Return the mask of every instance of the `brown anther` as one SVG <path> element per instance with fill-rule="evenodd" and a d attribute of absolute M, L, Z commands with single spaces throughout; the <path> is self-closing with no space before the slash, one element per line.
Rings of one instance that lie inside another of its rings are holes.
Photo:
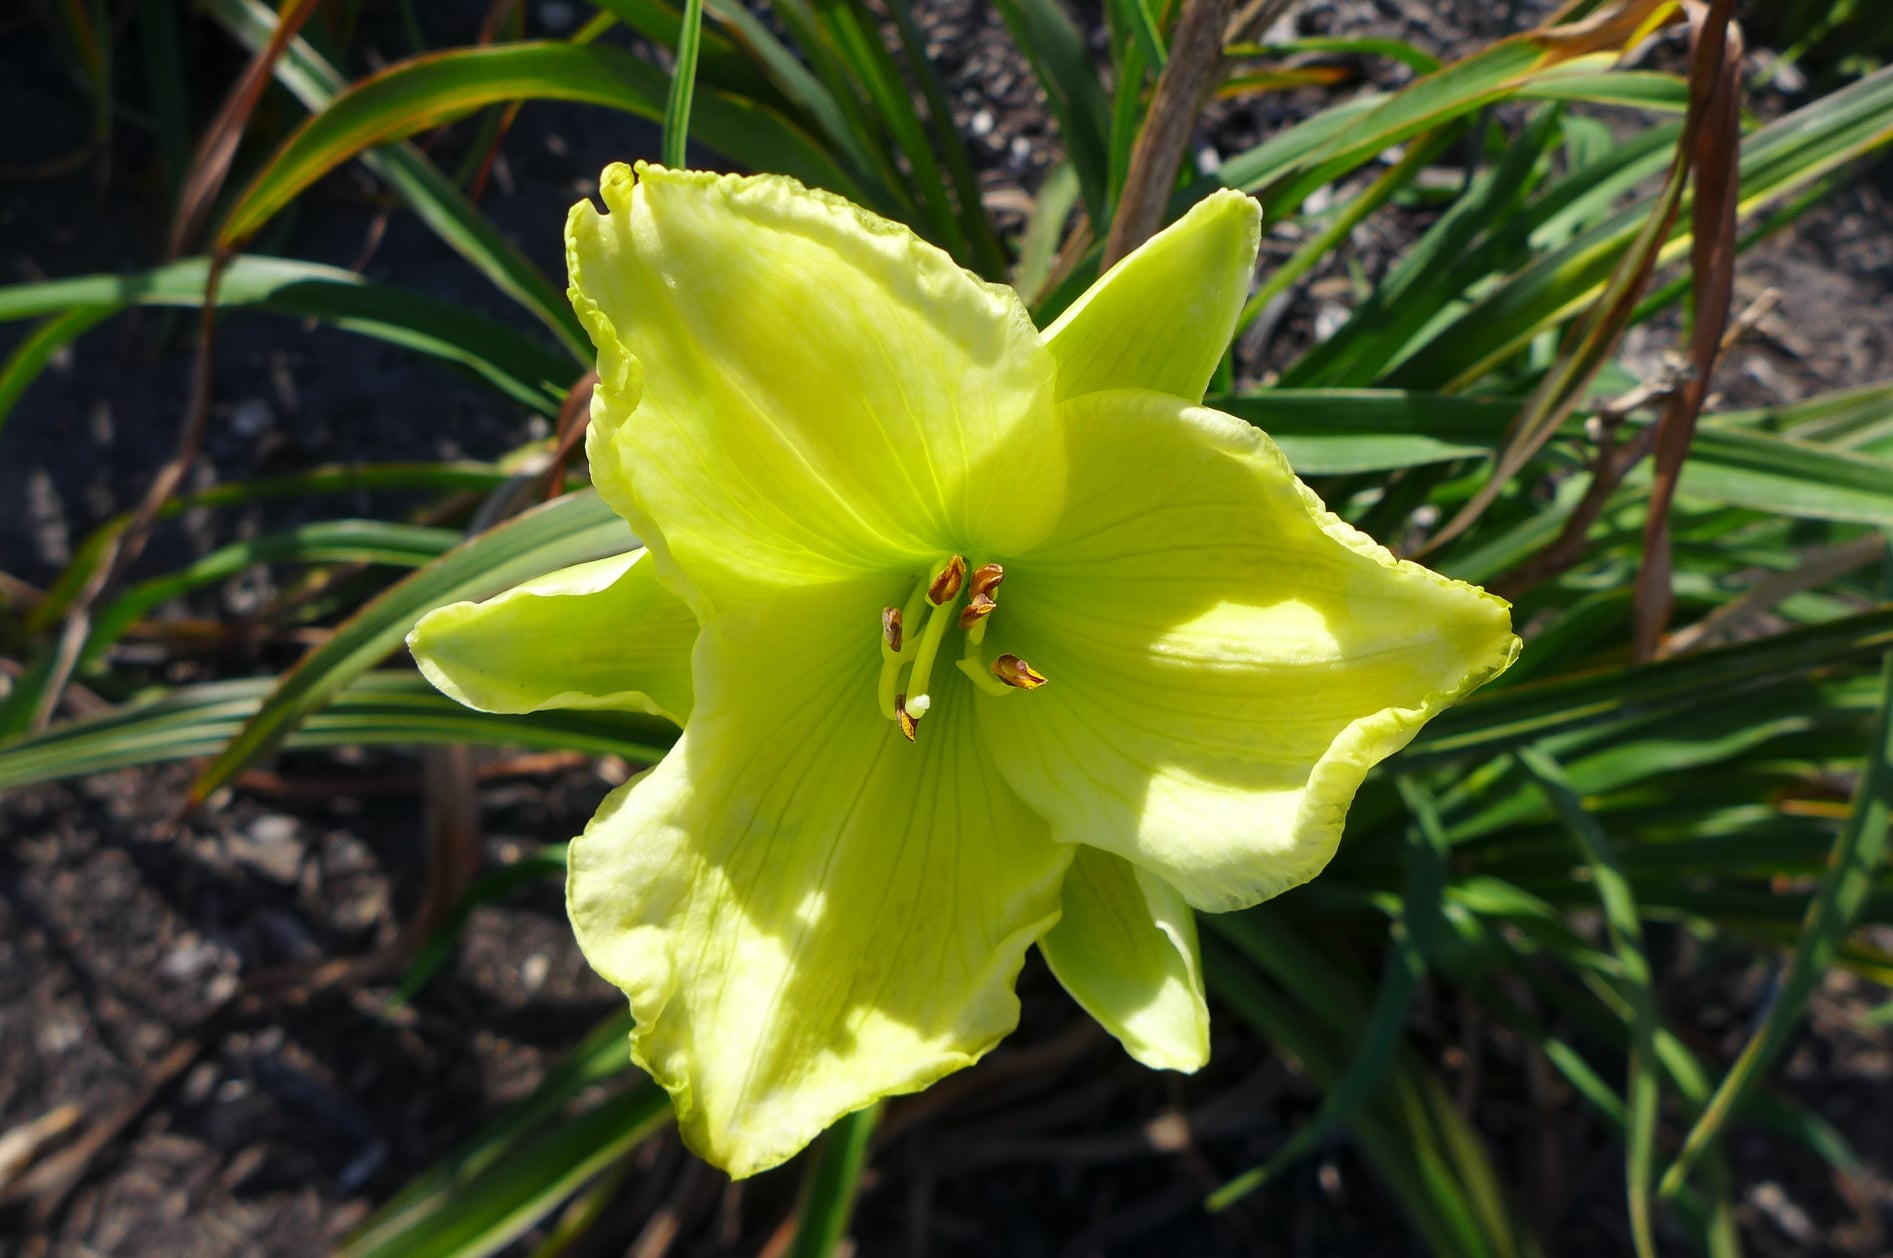
<path fill-rule="evenodd" d="M 985 596 L 990 602 L 995 592 L 1004 579 L 1005 573 L 1002 565 L 995 563 L 986 563 L 973 570 L 971 575 L 970 592 L 974 600 Z"/>
<path fill-rule="evenodd" d="M 906 710 L 905 704 L 906 696 L 903 692 L 896 695 L 895 708 L 897 723 L 903 736 L 911 743 L 916 741 L 917 720 Z"/>
<path fill-rule="evenodd" d="M 969 629 L 994 611 L 996 604 L 988 594 L 975 593 L 961 610 L 959 616 L 959 627 L 963 630 Z"/>
<path fill-rule="evenodd" d="M 941 606 L 953 599 L 960 591 L 966 575 L 965 561 L 960 555 L 953 555 L 932 579 L 927 592 L 927 597 L 932 606 Z"/>
<path fill-rule="evenodd" d="M 986 563 L 973 570 L 969 584 L 970 595 L 968 605 L 962 609 L 959 619 L 959 625 L 962 630 L 969 629 L 992 612 L 996 605 L 996 591 L 1004 578 L 1004 568 L 996 563 Z"/>
<path fill-rule="evenodd" d="M 994 675 L 1007 685 L 1026 690 L 1036 689 L 1047 684 L 1047 678 L 1035 670 L 1025 661 L 1013 654 L 1000 654 L 992 663 L 991 670 Z"/>
<path fill-rule="evenodd" d="M 901 649 L 903 641 L 902 613 L 900 608 L 890 606 L 884 608 L 882 614 L 882 632 L 883 640 L 889 650 L 898 653 Z"/>

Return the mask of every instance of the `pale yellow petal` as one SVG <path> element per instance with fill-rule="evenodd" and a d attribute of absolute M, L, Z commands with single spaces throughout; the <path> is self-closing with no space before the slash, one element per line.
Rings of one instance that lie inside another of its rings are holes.
<path fill-rule="evenodd" d="M 1039 944 L 1055 976 L 1073 997 L 1141 1063 L 1154 1068 L 1192 1072 L 1208 1062 L 1209 1021 L 1193 912 L 1180 894 L 1153 875 L 1106 851 L 1079 845 L 1063 886 L 1061 919 Z"/>
<path fill-rule="evenodd" d="M 1220 911 L 1251 905 L 1313 877 L 1334 853 L 1352 797 L 1370 768 L 1405 745 L 1431 716 L 1508 665 L 1518 650 L 1505 601 L 1396 558 L 1326 511 L 1263 434 L 1237 419 L 1152 392 L 1088 394 L 1064 405 L 1072 460 L 1067 513 L 1046 543 L 1013 562 L 986 637 L 991 649 L 1019 653 L 1050 681 L 1040 690 L 982 703 L 981 716 L 1007 778 L 1061 839 L 1104 847 L 1159 875 L 1199 908 Z"/>
<path fill-rule="evenodd" d="M 1014 292 L 981 282 L 905 228 L 780 176 L 741 177 L 613 166 L 601 180 L 602 214 L 588 202 L 575 206 L 566 229 L 573 304 L 600 350 L 588 446 L 595 482 L 658 555 L 663 574 L 703 617 L 727 596 L 753 586 L 786 587 L 924 565 L 947 553 L 1000 552 L 1030 544 L 1057 514 L 1062 454 L 1050 412 L 1055 365 Z"/>
<path fill-rule="evenodd" d="M 483 602 L 461 602 L 436 609 L 422 618 L 406 641 L 422 673 L 442 692 L 469 707 L 488 712 L 523 713 L 555 708 L 618 709 L 651 712 L 683 724 L 691 709 L 691 652 L 698 624 L 687 606 L 657 581 L 648 551 L 642 550 L 574 566 L 534 579 Z"/>
<path fill-rule="evenodd" d="M 869 580 L 760 598 L 706 626 L 698 652 L 698 705 L 684 737 L 651 773 L 613 795 L 571 850 L 567 900 L 580 943 L 595 969 L 628 993 L 636 1023 L 632 1055 L 672 1096 L 683 1137 L 694 1151 L 739 1177 L 788 1159 L 838 1117 L 890 1094 L 914 1091 L 978 1059 L 1016 1024 L 1014 981 L 1026 950 L 1057 918 L 1059 882 L 1071 857 L 995 771 L 976 729 L 970 685 L 961 677 L 936 685 L 933 708 L 911 744 L 877 711 L 878 613 L 894 591 Z"/>
<path fill-rule="evenodd" d="M 1046 341 L 1058 363 L 1057 395 L 1061 401 L 1097 390 L 1137 388 L 1172 394 L 1191 402 L 1200 402 L 1217 365 L 1229 345 L 1250 286 L 1259 244 L 1261 212 L 1253 198 L 1224 188 L 1210 195 L 1107 272 L 1046 330 Z"/>

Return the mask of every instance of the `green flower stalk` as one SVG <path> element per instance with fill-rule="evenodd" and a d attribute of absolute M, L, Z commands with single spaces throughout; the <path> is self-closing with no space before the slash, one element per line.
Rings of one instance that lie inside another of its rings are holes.
<path fill-rule="evenodd" d="M 1110 272 L 1042 334 L 1012 290 L 981 282 L 904 228 L 786 179 L 613 166 L 566 227 L 572 299 L 600 354 L 588 449 L 595 485 L 649 549 L 544 577 L 488 602 L 438 609 L 409 638 L 420 667 L 448 695 L 487 711 L 572 705 L 657 711 L 685 724 L 670 755 L 610 797 L 571 850 L 568 909 L 587 959 L 631 999 L 633 1058 L 668 1090 L 689 1146 L 738 1177 L 780 1164 L 841 1115 L 974 1063 L 1017 1024 L 1015 977 L 1034 943 L 1068 991 L 1142 1063 L 1192 1071 L 1208 1058 L 1208 1023 L 1192 911 L 1249 907 L 1311 878 L 1329 861 L 1362 778 L 1442 708 L 1509 665 L 1518 648 L 1504 601 L 1395 557 L 1326 511 L 1264 434 L 1199 404 L 1246 296 L 1258 245 L 1258 209 L 1233 191 L 1213 195 Z"/>

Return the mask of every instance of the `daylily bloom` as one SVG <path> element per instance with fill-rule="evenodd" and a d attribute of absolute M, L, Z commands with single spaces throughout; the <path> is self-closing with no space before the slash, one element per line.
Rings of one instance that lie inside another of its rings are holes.
<path fill-rule="evenodd" d="M 1066 989 L 1141 1062 L 1190 1071 L 1208 1058 L 1207 1019 L 1192 910 L 1242 909 L 1308 880 L 1329 861 L 1363 776 L 1453 700 L 1505 668 L 1518 650 L 1504 601 L 1396 558 L 1324 509 L 1262 432 L 1199 404 L 1248 290 L 1258 243 L 1258 209 L 1241 194 L 1218 192 L 1107 274 L 1042 334 L 1013 290 L 981 282 L 904 228 L 789 180 L 613 166 L 566 227 L 572 301 L 600 352 L 588 447 L 594 483 L 649 549 L 544 577 L 488 602 L 432 612 L 409 639 L 427 676 L 463 703 L 508 712 L 562 704 L 660 711 L 686 724 L 666 759 L 610 796 L 570 853 L 569 913 L 590 963 L 631 998 L 633 1058 L 669 1091 L 689 1146 L 738 1177 L 785 1161 L 839 1116 L 973 1063 L 1016 1025 L 1015 977 L 1034 942 Z"/>

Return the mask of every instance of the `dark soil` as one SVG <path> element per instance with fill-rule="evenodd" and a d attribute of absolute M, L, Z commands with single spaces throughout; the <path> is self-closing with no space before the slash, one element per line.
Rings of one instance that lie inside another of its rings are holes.
<path fill-rule="evenodd" d="M 583 967 L 553 885 L 477 910 L 453 959 L 410 1009 L 389 1012 L 385 980 L 244 1004 L 217 1026 L 202 1021 L 257 973 L 371 954 L 393 942 L 424 892 L 424 820 L 414 756 L 294 754 L 187 823 L 172 823 L 189 774 L 182 767 L 119 773 L 0 798 L 0 1135 L 68 1105 L 83 1125 L 131 1101 L 180 1043 L 202 1050 L 111 1144 L 50 1219 L 18 1211 L 0 1222 L 0 1255 L 315 1255 L 535 1080 L 620 998 Z M 1419 1256 L 1422 1251 L 1367 1166 L 1340 1140 L 1223 1216 L 1200 1211 L 1202 1193 L 1275 1150 L 1318 1100 L 1296 1070 L 1220 1010 L 1213 1066 L 1189 1080 L 1143 1072 L 1093 1030 L 1036 962 L 1023 979 L 1024 1028 L 981 1066 L 889 1111 L 854 1228 L 860 1254 Z M 442 369 L 379 343 L 262 315 L 234 314 L 219 331 L 212 430 L 191 482 L 206 485 L 355 459 L 494 457 L 545 431 L 543 423 Z M 37 382 L 0 436 L 0 572 L 43 585 L 93 527 L 134 504 L 177 438 L 191 359 L 190 321 L 155 313 L 104 324 Z M 1885 1120 L 1893 1031 L 1861 1029 L 1881 994 L 1835 977 L 1782 1070 L 1780 1085 L 1845 1132 L 1868 1164 L 1874 1200 L 1847 1201 L 1812 1154 L 1762 1133 L 1740 1132 L 1733 1146 L 1746 1242 L 1756 1254 L 1883 1254 L 1893 1225 L 1893 1132 Z M 1893 348 L 1893 219 L 1880 186 L 1859 181 L 1743 264 L 1743 296 L 1778 286 L 1783 302 L 1717 384 L 1733 402 L 1774 402 L 1879 377 Z M 1516 1044 L 1467 1030 L 1466 1010 L 1428 1007 L 1420 1025 L 1558 1254 L 1627 1253 L 1619 1145 L 1539 1080 Z M 165 220 L 150 133 L 124 118 L 109 153 L 61 176 L 0 181 L 0 283 L 144 267 L 161 257 Z M 964 0 L 924 7 L 929 45 L 951 87 L 994 211 L 1015 224 L 1051 159 L 1057 129 L 1002 27 Z M 794 1171 L 734 1186 L 685 1157 L 669 1135 L 649 1144 L 585 1253 L 758 1254 L 793 1208 Z M 655 132 L 621 116 L 536 103 L 523 110 L 483 206 L 549 273 L 559 274 L 559 224 L 607 160 L 655 154 Z M 320 184 L 271 251 L 345 266 L 524 325 L 518 311 L 406 214 L 392 214 L 378 239 L 374 188 L 352 170 Z M 45 165 L 84 143 L 90 113 L 64 53 L 43 27 L 6 18 L 0 55 L 0 173 Z M 489 868 L 578 830 L 624 766 L 525 766 L 480 788 L 480 835 Z M 1461 0 L 1336 0 L 1301 5 L 1301 31 L 1396 34 L 1450 55 L 1504 33 L 1506 7 Z M 1678 951 L 1663 999 L 1713 1061 L 1735 1052 L 1769 975 L 1755 960 Z M 186 515 L 157 533 L 139 571 L 160 572 L 229 540 L 310 517 L 401 509 L 401 502 L 362 498 Z M 1258 379 L 1306 344 L 1352 289 L 1338 270 L 1309 276 L 1241 368 Z M 1237 151 L 1321 104 L 1312 91 L 1215 109 L 1198 145 L 1202 160 Z M 243 61 L 205 22 L 188 24 L 188 51 L 200 126 Z M 273 671 L 295 650 L 266 645 L 200 659 L 151 659 L 154 681 Z M 1357 232 L 1352 257 L 1371 277 L 1413 237 L 1422 219 L 1396 211 Z M 258 569 L 180 609 L 203 617 L 241 616 L 276 592 L 271 573 Z M 419 5 L 433 44 L 472 42 L 484 4 Z M 356 52 L 391 60 L 408 52 L 392 7 L 371 7 Z M 530 27 L 560 34 L 575 6 L 533 4 Z M 1660 329 L 1628 349 L 1651 364 L 1667 343 Z M 141 100 L 135 65 L 121 68 L 126 100 Z M 24 328 L 0 324 L 1 353 Z"/>

